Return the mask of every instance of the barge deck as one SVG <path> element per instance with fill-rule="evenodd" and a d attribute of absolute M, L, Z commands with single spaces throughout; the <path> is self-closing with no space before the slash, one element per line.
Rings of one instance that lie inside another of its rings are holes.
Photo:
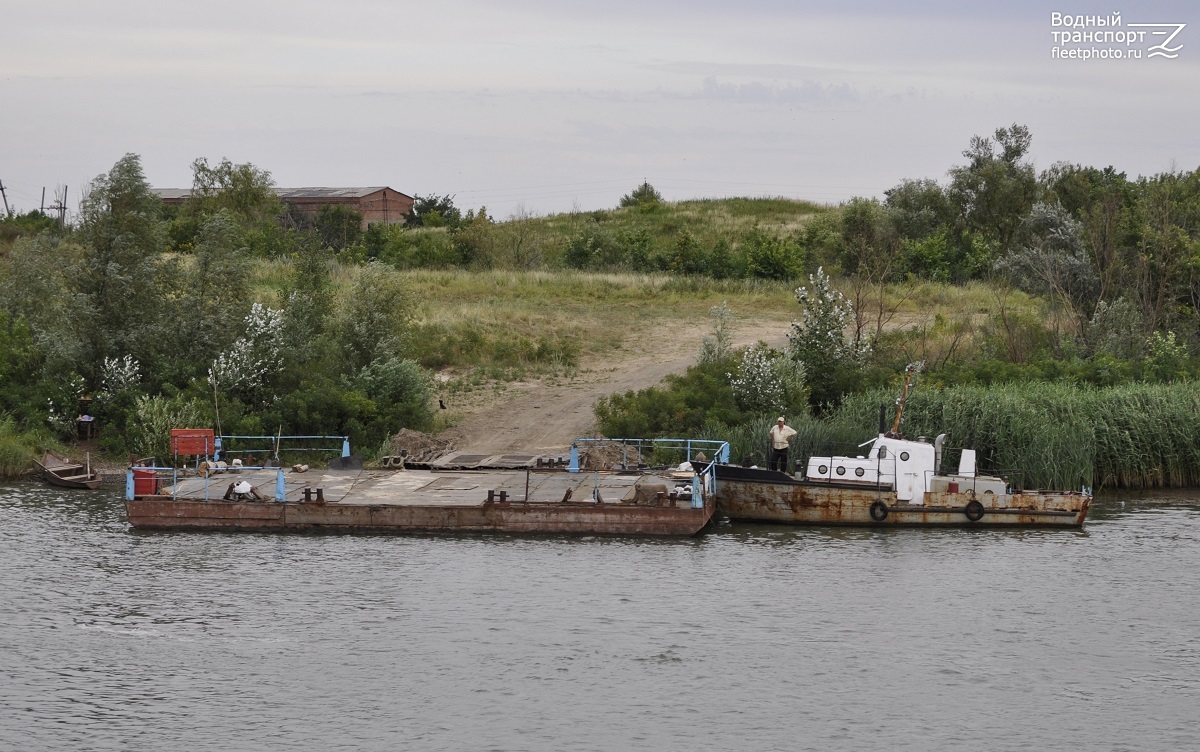
<path fill-rule="evenodd" d="M 597 534 L 618 535 L 691 536 L 705 528 L 715 513 L 715 499 L 701 479 L 691 473 L 672 473 L 541 470 L 432 471 L 428 470 L 314 470 L 304 473 L 267 469 L 185 477 L 161 489 L 147 471 L 132 469 L 127 484 L 126 512 L 132 528 L 147 530 L 316 531 Z M 681 485 L 692 493 L 676 492 Z"/>

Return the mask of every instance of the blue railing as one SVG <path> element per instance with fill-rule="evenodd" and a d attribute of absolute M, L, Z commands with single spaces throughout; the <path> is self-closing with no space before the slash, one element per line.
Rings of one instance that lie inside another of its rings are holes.
<path fill-rule="evenodd" d="M 178 498 L 179 480 L 179 468 L 173 467 L 167 468 L 150 465 L 132 467 L 127 470 L 126 485 L 126 500 L 132 500 L 139 495 L 158 495 L 157 488 L 160 482 L 159 473 L 171 472 L 171 497 L 174 501 Z M 286 492 L 283 468 L 278 467 L 256 466 L 241 466 L 239 467 L 204 473 L 204 501 L 210 501 L 212 485 L 209 480 L 218 474 L 225 478 L 236 478 L 238 473 L 244 471 L 267 470 L 273 469 L 277 471 L 273 497 L 273 501 L 282 502 L 286 500 Z M 153 478 L 155 491 L 151 494 L 137 493 L 137 479 Z M 151 472 L 150 476 L 140 475 Z"/>
<path fill-rule="evenodd" d="M 223 462 L 222 455 L 272 453 L 278 463 L 282 442 L 297 440 L 341 440 L 340 457 L 350 457 L 350 444 L 348 436 L 317 435 L 269 435 L 263 436 L 241 435 L 223 435 L 215 438 L 212 457 L 196 456 L 195 469 L 200 472 L 202 462 Z M 159 482 L 159 473 L 171 473 L 172 499 L 178 498 L 179 476 L 179 456 L 177 453 L 172 467 L 161 467 L 156 464 L 132 467 L 127 471 L 126 488 L 126 498 L 132 500 L 137 495 L 135 477 L 140 473 L 153 473 L 155 496 Z M 274 501 L 285 501 L 284 471 L 277 465 L 250 466 L 244 465 L 236 467 L 225 466 L 219 469 L 214 468 L 204 473 L 204 500 L 210 500 L 210 477 L 217 473 L 275 469 L 277 473 L 274 495 Z M 269 441 L 273 445 L 267 448 L 224 450 L 224 443 L 226 439 Z M 285 452 L 337 452 L 336 448 L 308 447 L 286 447 Z"/>
<path fill-rule="evenodd" d="M 693 450 L 711 449 L 714 455 L 713 461 L 725 463 L 729 462 L 730 448 L 728 442 L 715 440 L 677 439 L 671 438 L 649 439 L 597 438 L 577 438 L 572 442 L 568 472 L 580 472 L 579 444 L 618 444 L 622 446 L 622 464 L 628 468 L 628 450 L 632 447 L 637 448 L 639 458 L 645 448 L 684 449 L 689 463 L 695 457 Z"/>
<path fill-rule="evenodd" d="M 286 440 L 342 440 L 341 457 L 350 457 L 350 442 L 348 436 L 321 435 L 295 435 L 291 436 L 269 435 L 223 435 L 216 437 L 213 459 L 220 460 L 223 455 L 248 454 L 256 454 L 265 451 L 273 451 L 275 460 L 278 460 L 282 442 Z M 225 440 L 245 440 L 268 441 L 274 445 L 266 449 L 224 449 Z M 287 447 L 286 452 L 331 452 L 337 450 L 332 448 L 310 447 Z"/>
<path fill-rule="evenodd" d="M 703 507 L 705 495 L 716 493 L 716 473 L 711 470 L 715 462 L 728 463 L 730 455 L 730 446 L 728 442 L 716 440 L 678 439 L 668 438 L 650 439 L 593 438 L 576 438 L 571 445 L 568 472 L 581 473 L 579 445 L 616 444 L 622 445 L 622 465 L 627 468 L 629 464 L 629 448 L 636 448 L 640 459 L 645 448 L 682 449 L 694 472 L 692 479 L 692 507 Z M 706 449 L 712 452 L 714 458 L 696 461 L 696 454 Z"/>

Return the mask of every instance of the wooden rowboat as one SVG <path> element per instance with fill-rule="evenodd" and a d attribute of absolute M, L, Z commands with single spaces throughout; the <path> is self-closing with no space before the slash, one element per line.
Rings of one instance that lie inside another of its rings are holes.
<path fill-rule="evenodd" d="M 43 476 L 47 483 L 64 488 L 87 489 L 94 489 L 98 487 L 101 481 L 99 474 L 90 468 L 90 459 L 83 464 L 72 461 L 67 457 L 51 450 L 47 450 L 40 461 L 34 461 L 42 471 Z"/>

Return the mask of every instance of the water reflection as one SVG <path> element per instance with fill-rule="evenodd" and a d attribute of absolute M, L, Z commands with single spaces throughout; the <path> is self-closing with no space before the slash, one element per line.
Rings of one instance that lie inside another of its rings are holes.
<path fill-rule="evenodd" d="M 279 749 L 819 749 L 823 750 L 1098 749 L 1177 750 L 1200 745 L 1194 709 L 1200 701 L 1200 649 L 1195 638 L 1200 602 L 1200 504 L 1194 494 L 1103 495 L 1084 531 L 1023 529 L 811 528 L 723 523 L 695 539 L 132 533 L 125 522 L 119 490 L 74 495 L 30 484 L 0 490 L 0 749 L 240 750 Z"/>

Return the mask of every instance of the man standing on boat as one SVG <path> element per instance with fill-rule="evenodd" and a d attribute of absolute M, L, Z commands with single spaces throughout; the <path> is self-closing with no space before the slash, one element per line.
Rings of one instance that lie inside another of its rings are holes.
<path fill-rule="evenodd" d="M 770 429 L 770 438 L 771 444 L 769 456 L 769 469 L 787 472 L 787 466 L 789 439 L 797 433 L 794 429 L 786 425 L 784 416 L 780 416 L 776 425 Z"/>

